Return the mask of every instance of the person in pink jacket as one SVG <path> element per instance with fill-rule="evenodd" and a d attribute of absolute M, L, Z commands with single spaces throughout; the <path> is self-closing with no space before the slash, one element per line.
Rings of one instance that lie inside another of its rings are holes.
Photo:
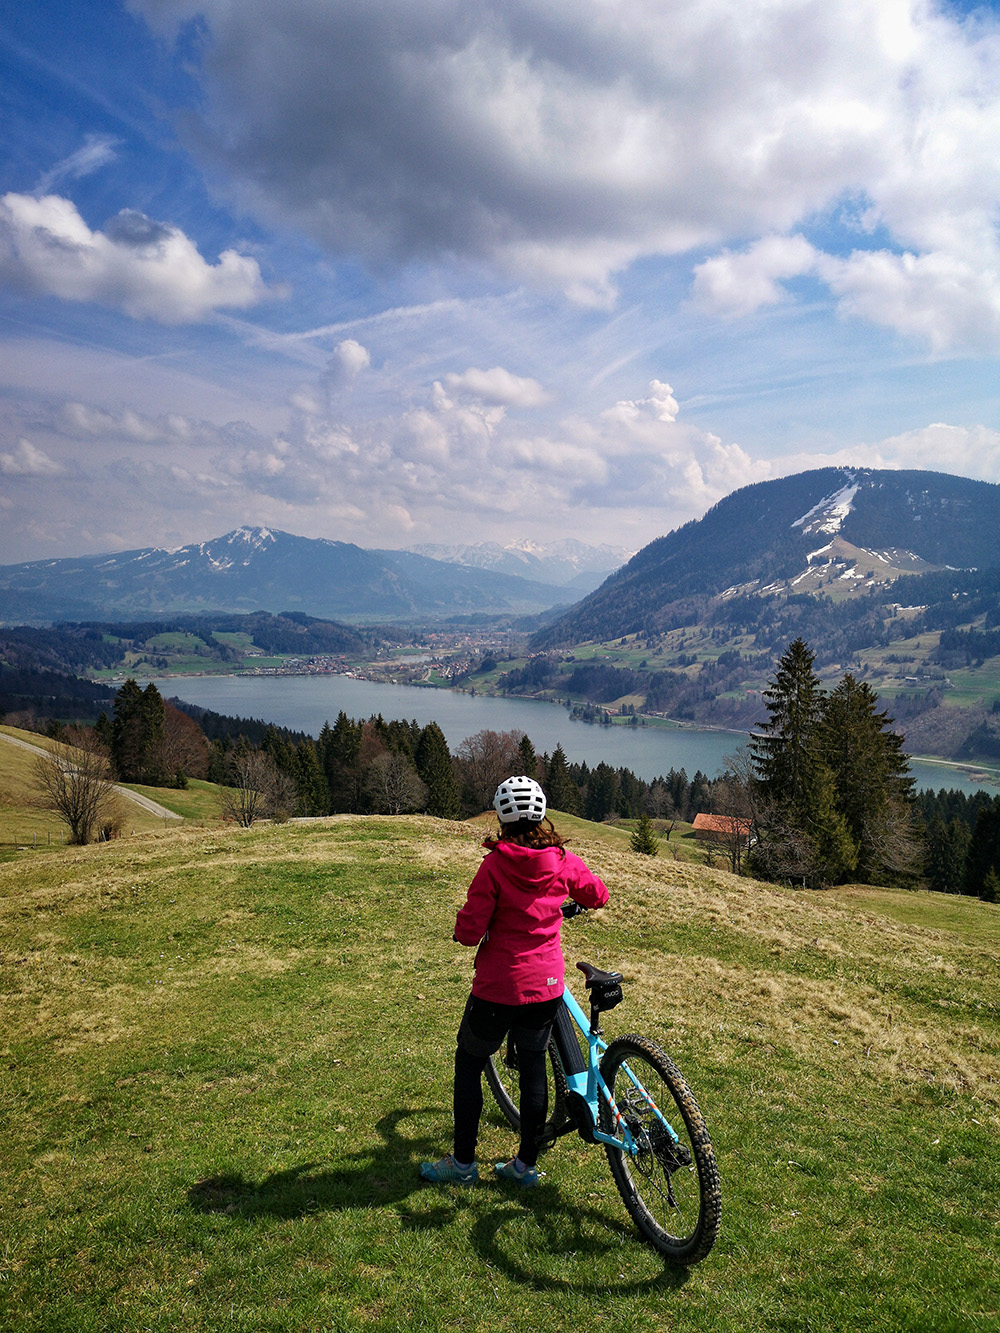
<path fill-rule="evenodd" d="M 435 1183 L 475 1184 L 479 1179 L 475 1153 L 483 1102 L 481 1073 L 510 1032 L 518 1051 L 521 1138 L 516 1158 L 495 1165 L 497 1174 L 525 1186 L 538 1185 L 536 1137 L 547 1115 L 546 1049 L 564 989 L 565 964 L 560 941 L 562 906 L 568 896 L 583 908 L 599 908 L 608 901 L 608 889 L 580 858 L 567 851 L 546 814 L 546 798 L 538 783 L 525 776 L 510 777 L 497 788 L 494 804 L 500 823 L 499 836 L 486 839 L 486 853 L 455 922 L 454 939 L 465 946 L 477 946 L 474 981 L 457 1036 L 454 1091 L 454 1152 L 436 1162 L 421 1163 L 420 1178 Z"/>

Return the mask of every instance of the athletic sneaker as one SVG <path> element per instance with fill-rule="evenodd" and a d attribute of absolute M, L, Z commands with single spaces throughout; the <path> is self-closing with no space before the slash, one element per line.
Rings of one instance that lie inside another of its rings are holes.
<path fill-rule="evenodd" d="M 474 1162 L 464 1172 L 456 1166 L 453 1156 L 449 1154 L 434 1163 L 424 1161 L 419 1168 L 420 1179 L 433 1183 L 455 1183 L 465 1185 L 472 1185 L 478 1183 L 478 1165 Z"/>
<path fill-rule="evenodd" d="M 538 1186 L 539 1180 L 537 1169 L 533 1166 L 528 1166 L 522 1171 L 518 1171 L 515 1158 L 507 1162 L 498 1162 L 495 1166 L 495 1173 L 505 1179 L 513 1181 L 525 1188 Z"/>

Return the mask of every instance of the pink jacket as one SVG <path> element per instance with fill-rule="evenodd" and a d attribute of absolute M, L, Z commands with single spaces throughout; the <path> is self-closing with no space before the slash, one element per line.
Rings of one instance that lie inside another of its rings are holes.
<path fill-rule="evenodd" d="M 561 906 L 568 895 L 585 908 L 602 907 L 609 899 L 608 889 L 578 856 L 559 848 L 532 849 L 501 841 L 486 855 L 469 888 L 467 898 L 456 919 L 454 937 L 467 947 L 479 944 L 472 993 L 482 999 L 505 1004 L 527 1004 L 557 997 L 564 989 L 565 964 L 560 943 Z"/>

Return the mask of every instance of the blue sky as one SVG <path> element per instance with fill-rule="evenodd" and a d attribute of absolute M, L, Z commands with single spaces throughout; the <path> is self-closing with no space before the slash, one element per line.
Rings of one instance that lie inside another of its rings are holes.
<path fill-rule="evenodd" d="M 705 510 L 737 486 L 827 464 L 927 468 L 1000 481 L 1000 25 L 995 7 L 894 0 L 633 0 L 229 0 L 25 0 L 0 17 L 0 563 L 209 539 L 245 522 L 384 548 L 438 542 L 580 539 L 635 549 Z"/>

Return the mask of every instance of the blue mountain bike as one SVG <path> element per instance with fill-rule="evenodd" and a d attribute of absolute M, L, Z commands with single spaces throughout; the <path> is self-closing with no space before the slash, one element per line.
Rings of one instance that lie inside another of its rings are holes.
<path fill-rule="evenodd" d="M 575 1131 L 586 1143 L 603 1145 L 617 1189 L 645 1241 L 672 1261 L 687 1266 L 705 1259 L 715 1243 L 721 1225 L 721 1198 L 718 1168 L 705 1120 L 689 1087 L 677 1067 L 657 1044 L 641 1035 L 627 1034 L 606 1044 L 599 1025 L 600 1014 L 622 1002 L 622 975 L 579 962 L 590 998 L 590 1022 L 567 986 L 549 1044 L 549 1116 L 537 1142 L 546 1151 L 562 1136 Z M 510 1039 L 486 1067 L 487 1080 L 500 1111 L 514 1130 L 519 1129 L 516 1047 Z"/>

